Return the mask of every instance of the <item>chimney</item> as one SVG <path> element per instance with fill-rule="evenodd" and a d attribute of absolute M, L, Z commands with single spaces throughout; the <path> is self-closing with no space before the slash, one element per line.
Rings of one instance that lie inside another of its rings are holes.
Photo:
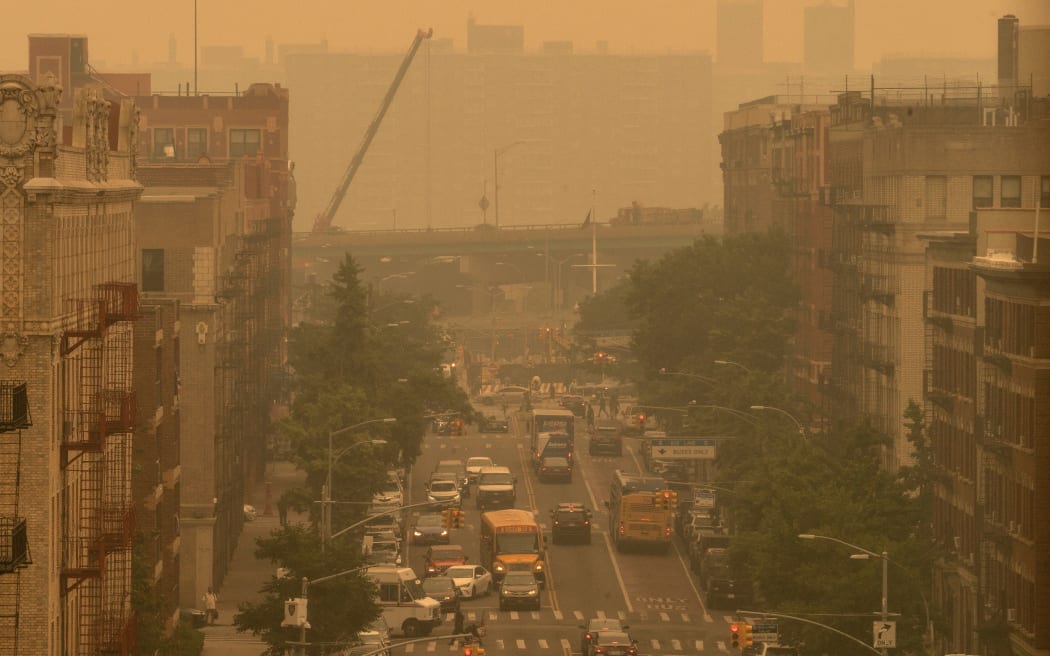
<path fill-rule="evenodd" d="M 1019 19 L 1013 15 L 1005 15 L 998 20 L 998 55 L 997 59 L 998 71 L 998 82 L 1000 86 L 1012 86 L 1018 83 L 1018 57 Z"/>

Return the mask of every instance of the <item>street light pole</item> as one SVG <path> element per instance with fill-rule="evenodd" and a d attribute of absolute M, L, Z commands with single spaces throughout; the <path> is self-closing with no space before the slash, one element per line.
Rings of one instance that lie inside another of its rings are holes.
<path fill-rule="evenodd" d="M 799 539 L 809 539 L 807 540 L 821 539 L 837 543 L 860 552 L 860 554 L 852 554 L 851 558 L 859 557 L 868 558 L 866 557 L 879 558 L 882 560 L 882 581 L 881 604 L 881 619 L 884 624 L 888 621 L 889 617 L 888 606 L 888 566 L 889 562 L 888 553 L 884 550 L 880 554 L 837 538 L 816 534 L 798 534 Z M 888 651 L 885 647 L 880 649 L 882 656 L 888 656 Z"/>
<path fill-rule="evenodd" d="M 500 148 L 494 149 L 494 224 L 497 229 L 500 225 L 500 208 L 499 199 L 500 195 L 499 178 L 499 157 L 507 151 L 516 146 L 526 142 L 519 140 Z"/>
<path fill-rule="evenodd" d="M 751 369 L 739 363 L 732 361 L 724 360 L 718 359 L 720 360 L 714 360 L 714 364 L 722 365 L 735 366 L 741 369 L 748 374 L 752 373 Z"/>
<path fill-rule="evenodd" d="M 398 419 L 391 417 L 368 420 L 332 431 L 328 433 L 327 470 L 326 481 L 322 493 L 322 553 L 325 553 L 331 530 L 332 471 L 333 467 L 333 439 L 338 435 L 343 434 L 364 426 L 379 423 L 396 423 Z M 371 440 L 353 444 L 350 448 L 363 444 L 372 444 Z"/>
<path fill-rule="evenodd" d="M 806 440 L 806 432 L 800 421 L 790 413 L 778 407 L 761 405 L 751 405 L 749 409 L 759 411 L 774 411 L 784 415 L 791 419 L 798 429 L 800 435 Z"/>

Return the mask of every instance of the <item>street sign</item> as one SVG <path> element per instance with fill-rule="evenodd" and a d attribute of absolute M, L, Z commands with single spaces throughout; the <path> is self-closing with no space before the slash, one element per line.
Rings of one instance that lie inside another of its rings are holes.
<path fill-rule="evenodd" d="M 896 648 L 896 621 L 875 621 L 873 624 L 873 646 L 878 649 L 883 648 Z"/>
<path fill-rule="evenodd" d="M 715 444 L 714 440 L 694 439 L 690 438 L 684 439 L 661 438 L 648 440 L 651 450 L 651 458 L 667 460 L 680 459 L 698 459 L 711 460 L 715 459 Z"/>
<path fill-rule="evenodd" d="M 752 623 L 752 639 L 757 642 L 776 643 L 779 641 L 779 627 L 777 623 Z"/>

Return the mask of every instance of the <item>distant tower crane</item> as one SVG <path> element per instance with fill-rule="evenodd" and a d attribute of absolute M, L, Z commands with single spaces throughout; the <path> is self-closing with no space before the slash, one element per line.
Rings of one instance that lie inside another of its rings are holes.
<path fill-rule="evenodd" d="M 433 29 L 420 29 L 416 35 L 380 105 L 378 112 L 368 127 L 357 150 L 345 172 L 341 181 L 328 203 L 324 211 L 316 216 L 313 228 L 314 233 L 330 231 L 335 215 L 348 190 L 351 183 L 362 163 L 364 157 L 382 122 L 384 117 L 392 102 L 405 75 L 423 40 L 431 38 Z"/>

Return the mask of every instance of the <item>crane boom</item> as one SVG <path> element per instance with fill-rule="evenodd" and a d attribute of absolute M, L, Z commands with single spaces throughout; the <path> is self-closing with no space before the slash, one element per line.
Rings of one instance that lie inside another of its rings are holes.
<path fill-rule="evenodd" d="M 358 148 L 347 168 L 340 183 L 328 203 L 324 211 L 315 218 L 313 232 L 324 232 L 330 229 L 336 213 L 351 183 L 357 172 L 372 141 L 377 133 L 381 123 L 395 96 L 401 83 L 423 40 L 431 38 L 433 29 L 425 30 L 420 29 L 416 35 L 380 105 L 377 113 L 368 127 Z"/>

